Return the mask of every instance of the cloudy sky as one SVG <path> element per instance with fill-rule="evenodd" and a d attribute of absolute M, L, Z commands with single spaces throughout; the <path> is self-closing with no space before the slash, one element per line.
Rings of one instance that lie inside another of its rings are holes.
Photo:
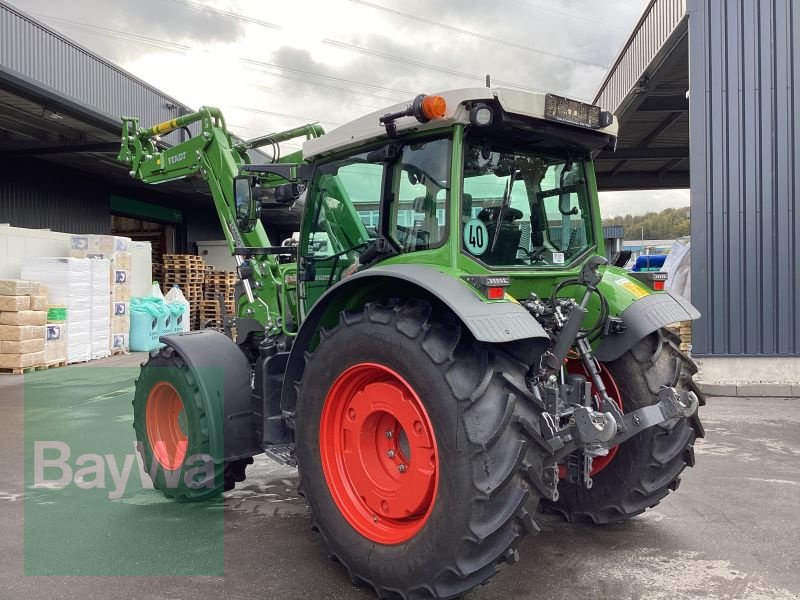
<path fill-rule="evenodd" d="M 644 7 L 646 0 L 327 0 L 73 0 L 9 0 L 14 5 L 190 106 L 213 105 L 221 107 L 232 130 L 245 138 L 318 120 L 328 130 L 356 117 L 424 92 L 483 84 L 487 72 L 496 86 L 507 85 L 535 91 L 550 91 L 590 101 Z M 688 191 L 604 193 L 600 198 L 605 216 L 688 205 Z"/>

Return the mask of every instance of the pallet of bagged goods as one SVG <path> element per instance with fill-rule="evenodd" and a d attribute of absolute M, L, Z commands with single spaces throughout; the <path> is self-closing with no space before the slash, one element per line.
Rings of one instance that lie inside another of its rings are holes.
<path fill-rule="evenodd" d="M 89 235 L 73 235 L 71 239 L 71 256 L 77 258 L 103 259 L 109 262 L 110 303 L 107 299 L 108 312 L 98 304 L 93 312 L 96 332 L 93 343 L 93 355 L 102 350 L 101 335 L 105 335 L 108 340 L 109 351 L 112 355 L 127 353 L 129 349 L 130 317 L 129 313 L 131 293 L 130 288 L 132 261 L 130 250 L 131 238 L 119 236 L 87 234 Z M 93 292 L 100 296 L 102 284 L 98 278 L 93 286 Z"/>
<path fill-rule="evenodd" d="M 47 301 L 45 288 L 39 283 L 22 280 L 0 280 L 0 373 L 21 374 L 32 369 L 45 368 L 45 326 L 47 318 Z"/>
<path fill-rule="evenodd" d="M 66 307 L 67 347 L 67 363 L 73 363 L 90 361 L 92 354 L 93 329 L 92 324 L 92 268 L 89 259 L 82 258 L 50 257 L 28 257 L 21 263 L 22 277 L 29 280 L 46 282 L 49 302 Z"/>

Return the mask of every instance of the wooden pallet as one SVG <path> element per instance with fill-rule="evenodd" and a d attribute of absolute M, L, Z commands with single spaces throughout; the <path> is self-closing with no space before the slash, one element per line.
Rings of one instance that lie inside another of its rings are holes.
<path fill-rule="evenodd" d="M 66 367 L 68 363 L 67 364 L 66 358 L 62 360 L 52 361 L 43 365 L 47 368 L 53 368 Z"/>
<path fill-rule="evenodd" d="M 178 280 L 185 280 L 192 283 L 203 284 L 205 280 L 204 274 L 200 271 L 184 271 L 168 269 L 164 269 L 163 275 L 164 279 L 171 278 Z"/>
<path fill-rule="evenodd" d="M 215 310 L 219 310 L 220 306 L 219 300 L 215 298 L 216 299 L 204 299 L 199 302 L 199 308 L 204 309 Z M 225 300 L 224 303 L 226 307 L 230 310 L 234 309 L 234 302 L 231 300 Z"/>
<path fill-rule="evenodd" d="M 222 271 L 206 271 L 206 281 L 214 282 L 219 283 L 235 283 L 237 277 L 236 273 L 232 272 Z"/>
<path fill-rule="evenodd" d="M 42 365 L 37 365 L 28 367 L 20 368 L 0 368 L 0 374 L 19 375 L 32 372 L 37 371 L 47 370 L 51 366 L 44 364 Z"/>
<path fill-rule="evenodd" d="M 163 254 L 162 257 L 163 262 L 185 263 L 204 264 L 204 259 L 200 256 L 188 254 Z"/>

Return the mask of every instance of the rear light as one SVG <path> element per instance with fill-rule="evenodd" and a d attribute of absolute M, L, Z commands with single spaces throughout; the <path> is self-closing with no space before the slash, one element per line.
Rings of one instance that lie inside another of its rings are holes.
<path fill-rule="evenodd" d="M 491 300 L 500 300 L 504 298 L 505 294 L 505 288 L 501 287 L 489 287 L 486 294 L 487 298 Z"/>
<path fill-rule="evenodd" d="M 474 276 L 465 276 L 464 279 L 470 284 L 484 295 L 488 300 L 503 300 L 505 297 L 505 290 L 510 284 L 510 277 L 506 276 L 498 276 L 476 275 Z"/>
<path fill-rule="evenodd" d="M 651 275 L 652 287 L 653 291 L 664 291 L 667 278 L 668 278 L 668 272 L 658 272 Z"/>

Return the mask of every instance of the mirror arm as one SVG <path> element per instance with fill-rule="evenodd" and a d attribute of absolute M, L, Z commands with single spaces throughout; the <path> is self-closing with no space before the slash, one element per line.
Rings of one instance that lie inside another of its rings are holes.
<path fill-rule="evenodd" d="M 240 166 L 240 173 L 250 172 L 265 175 L 275 175 L 292 182 L 299 180 L 307 180 L 311 177 L 312 165 L 292 163 L 277 163 L 275 164 L 246 164 Z"/>

